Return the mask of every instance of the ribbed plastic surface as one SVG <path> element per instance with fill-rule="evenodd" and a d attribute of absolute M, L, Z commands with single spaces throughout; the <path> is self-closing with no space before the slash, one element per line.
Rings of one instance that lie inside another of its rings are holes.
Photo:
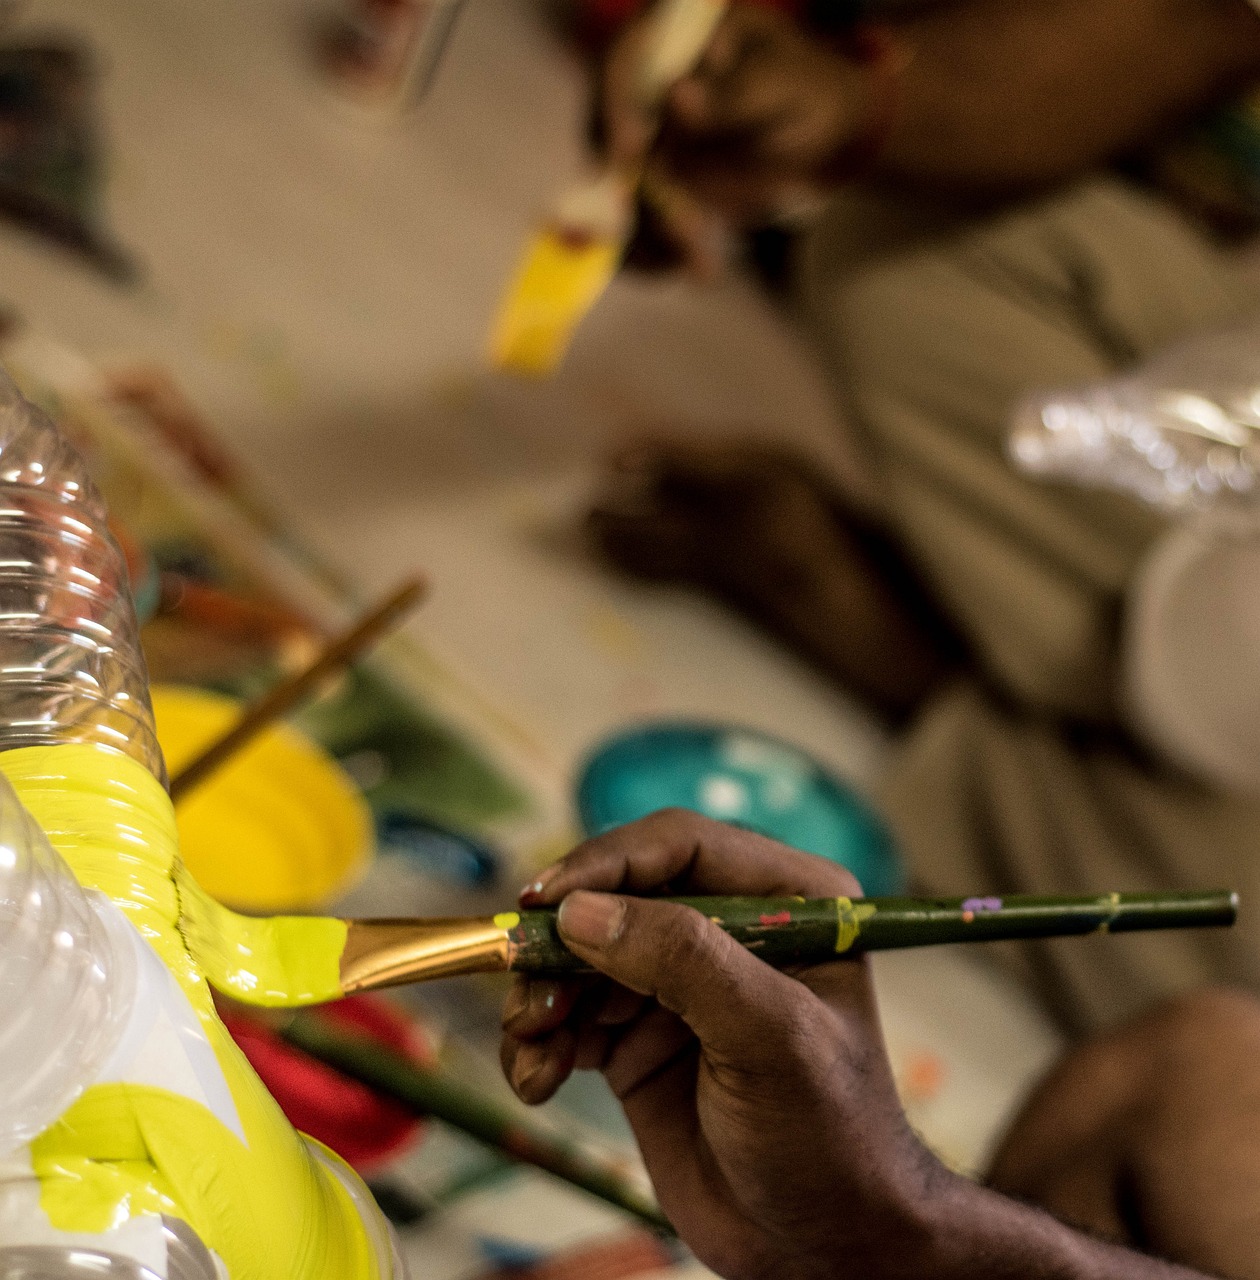
<path fill-rule="evenodd" d="M 0 749 L 71 742 L 92 743 L 118 750 L 144 764 L 164 783 L 166 777 L 149 701 L 147 678 L 122 552 L 108 529 L 105 505 L 72 446 L 43 413 L 25 400 L 7 375 L 0 371 L 0 709 Z"/>
<path fill-rule="evenodd" d="M 0 775 L 0 1154 L 32 1139 L 70 1104 L 105 1063 L 129 1014 L 135 986 L 135 958 L 129 938 L 118 933 L 130 927 L 107 902 L 99 912 L 18 799 L 8 781 Z"/>
<path fill-rule="evenodd" d="M 1173 511 L 1225 505 L 1260 508 L 1260 324 L 1202 336 L 1160 352 L 1144 365 L 1108 380 L 1086 386 L 1033 395 L 1017 409 L 1009 449 L 1016 464 L 1031 473 L 1124 491 L 1155 507 Z"/>

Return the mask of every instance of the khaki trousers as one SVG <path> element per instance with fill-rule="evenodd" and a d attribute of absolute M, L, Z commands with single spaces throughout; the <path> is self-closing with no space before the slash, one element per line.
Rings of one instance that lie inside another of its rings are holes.
<path fill-rule="evenodd" d="M 1157 997 L 1203 982 L 1229 981 L 1260 991 L 1260 800 L 1221 793 L 1154 760 L 1127 736 L 1117 695 L 1120 629 L 1126 586 L 1165 518 L 1121 495 L 1024 478 L 1006 460 L 1005 441 L 1013 403 L 1033 389 L 1098 380 L 1180 337 L 1229 323 L 1260 306 L 1260 294 L 1239 267 L 1166 206 L 1112 178 L 1097 178 L 998 216 L 918 222 L 905 212 L 881 224 L 869 204 L 839 205 L 819 226 L 803 254 L 800 297 L 804 319 L 863 447 L 884 515 L 978 656 L 980 675 L 946 691 L 925 708 L 900 748 L 881 798 L 918 887 L 934 893 L 1076 892 L 1222 886 L 1243 894 L 1244 911 L 1236 929 L 1046 942 L 1002 950 L 1040 997 L 1070 1030 L 1097 1028 L 1134 1013 Z M 864 230 L 876 224 L 896 228 L 879 243 Z"/>

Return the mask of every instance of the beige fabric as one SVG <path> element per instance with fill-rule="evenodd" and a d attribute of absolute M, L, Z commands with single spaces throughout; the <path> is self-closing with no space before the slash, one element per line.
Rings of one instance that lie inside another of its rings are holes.
<path fill-rule="evenodd" d="M 1161 517 L 1124 496 L 1025 479 L 1008 464 L 1004 451 L 1010 408 L 1031 389 L 1097 380 L 1187 333 L 1233 322 L 1259 302 L 1241 274 L 1175 214 L 1115 180 L 1100 178 L 990 221 L 933 232 L 925 244 L 847 272 L 839 256 L 811 248 L 804 300 L 811 327 L 845 404 L 863 432 L 888 517 L 932 587 L 975 647 L 984 677 L 929 706 L 891 773 L 885 805 L 920 885 L 943 892 L 1082 891 L 1224 883 L 1254 888 L 1260 923 L 1260 805 L 1208 790 L 1144 758 L 1120 731 L 1118 659 L 1123 592 L 1164 525 Z M 1093 1027 L 1130 1012 L 1156 995 L 1209 977 L 1260 983 L 1260 934 L 1250 925 L 1234 935 L 1104 940 L 1029 948 L 1039 990 L 1070 1025 Z"/>
<path fill-rule="evenodd" d="M 1137 730 L 1166 758 L 1221 786 L 1260 795 L 1260 513 L 1221 509 L 1185 520 L 1162 536 L 1141 565 L 1127 597 L 1123 660 L 1125 702 Z"/>

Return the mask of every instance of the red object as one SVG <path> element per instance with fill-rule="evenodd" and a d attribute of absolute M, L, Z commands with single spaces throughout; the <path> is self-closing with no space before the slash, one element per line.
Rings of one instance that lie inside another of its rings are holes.
<path fill-rule="evenodd" d="M 262 1021 L 221 1009 L 227 1029 L 294 1127 L 332 1149 L 363 1175 L 372 1172 L 419 1140 L 423 1123 L 412 1112 L 290 1046 Z M 433 1061 L 433 1052 L 417 1026 L 380 997 L 354 996 L 325 1007 L 318 1016 L 361 1033 L 425 1066 Z"/>

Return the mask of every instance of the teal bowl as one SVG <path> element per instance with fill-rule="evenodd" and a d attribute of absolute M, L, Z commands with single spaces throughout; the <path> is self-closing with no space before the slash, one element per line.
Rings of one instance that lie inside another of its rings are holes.
<path fill-rule="evenodd" d="M 856 876 L 868 896 L 895 894 L 903 887 L 902 869 L 888 828 L 866 802 L 798 748 L 754 729 L 690 722 L 657 722 L 619 734 L 600 745 L 582 768 L 576 788 L 579 818 L 588 836 L 598 834 L 667 807 L 681 807 L 755 831 L 843 865 Z"/>

